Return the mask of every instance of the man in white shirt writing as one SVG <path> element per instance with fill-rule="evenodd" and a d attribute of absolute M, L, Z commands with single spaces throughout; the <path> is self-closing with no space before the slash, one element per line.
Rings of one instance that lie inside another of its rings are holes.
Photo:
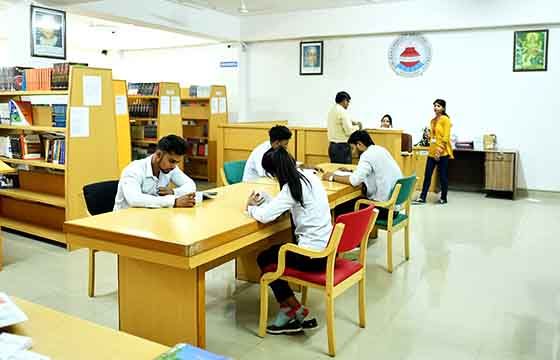
<path fill-rule="evenodd" d="M 186 149 L 186 143 L 184 139 L 175 135 L 168 135 L 159 140 L 156 152 L 144 159 L 134 161 L 125 168 L 121 176 L 115 201 L 114 211 L 134 207 L 157 208 L 182 207 L 193 207 L 195 202 L 196 183 L 177 167 L 183 160 Z M 168 186 L 172 183 L 176 186 L 173 190 Z"/>
<path fill-rule="evenodd" d="M 334 181 L 355 186 L 362 184 L 365 185 L 365 194 L 367 198 L 374 201 L 383 202 L 389 200 L 392 190 L 399 179 L 403 177 L 402 173 L 397 163 L 385 148 L 375 144 L 369 134 L 364 130 L 358 130 L 351 134 L 348 142 L 352 148 L 352 151 L 356 151 L 359 155 L 359 161 L 355 171 L 350 176 L 340 176 L 328 171 L 323 176 L 323 180 Z M 386 219 L 388 215 L 387 209 L 380 208 L 379 211 L 378 219 Z"/>
<path fill-rule="evenodd" d="M 279 147 L 283 147 L 287 150 L 288 143 L 292 136 L 292 132 L 285 126 L 281 125 L 276 125 L 269 130 L 269 139 L 255 148 L 251 153 L 245 165 L 243 177 L 242 181 L 244 182 L 261 177 L 265 177 L 267 175 L 262 165 L 262 160 L 265 153 L 270 149 L 275 149 Z"/>

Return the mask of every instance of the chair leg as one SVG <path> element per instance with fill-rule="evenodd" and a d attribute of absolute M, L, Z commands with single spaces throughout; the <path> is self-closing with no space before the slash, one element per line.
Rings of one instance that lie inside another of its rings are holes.
<path fill-rule="evenodd" d="M 361 328 L 365 328 L 366 324 L 366 305 L 365 307 L 366 299 L 366 285 L 365 272 L 362 278 L 359 283 L 359 325 Z"/>
<path fill-rule="evenodd" d="M 258 336 L 262 338 L 265 336 L 268 317 L 268 283 L 261 280 L 260 287 L 260 312 L 259 329 Z"/>
<path fill-rule="evenodd" d="M 407 224 L 405 228 L 405 259 L 408 261 L 410 258 L 410 245 L 409 238 L 410 234 L 409 227 L 411 225 Z"/>
<path fill-rule="evenodd" d="M 335 352 L 335 342 L 334 319 L 334 299 L 332 294 L 326 294 L 326 311 L 327 325 L 328 347 L 328 352 L 330 356 L 334 357 L 336 353 Z"/>
<path fill-rule="evenodd" d="M 97 251 L 93 249 L 89 249 L 89 267 L 88 272 L 89 270 L 88 283 L 88 296 L 90 297 L 94 297 L 95 277 L 95 254 Z"/>
<path fill-rule="evenodd" d="M 302 286 L 301 289 L 302 292 L 301 303 L 304 306 L 306 306 L 308 298 L 308 287 L 304 286 Z"/>
<path fill-rule="evenodd" d="M 387 231 L 387 271 L 390 273 L 394 272 L 393 271 L 393 267 L 392 250 L 392 233 L 391 231 Z"/>

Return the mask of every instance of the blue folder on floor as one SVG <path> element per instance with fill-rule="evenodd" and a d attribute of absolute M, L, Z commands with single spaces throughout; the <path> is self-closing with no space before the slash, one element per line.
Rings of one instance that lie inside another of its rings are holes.
<path fill-rule="evenodd" d="M 178 344 L 166 353 L 161 355 L 154 360 L 187 360 L 185 359 L 194 360 L 230 360 L 228 358 L 214 354 L 189 344 Z"/>

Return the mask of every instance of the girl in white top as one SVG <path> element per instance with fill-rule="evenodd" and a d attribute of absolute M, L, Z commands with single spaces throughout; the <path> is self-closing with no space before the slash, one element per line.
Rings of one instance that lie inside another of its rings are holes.
<path fill-rule="evenodd" d="M 268 150 L 263 157 L 262 164 L 266 172 L 278 180 L 281 190 L 274 198 L 254 193 L 250 196 L 247 205 L 247 210 L 250 216 L 263 223 L 268 223 L 275 220 L 289 209 L 293 222 L 295 241 L 300 246 L 311 250 L 320 251 L 327 247 L 332 228 L 328 198 L 320 179 L 310 171 L 297 169 L 295 159 L 282 147 L 275 149 Z M 316 327 L 316 320 L 303 321 L 309 311 L 302 306 L 295 297 L 287 282 L 279 279 L 270 284 L 277 300 L 280 304 L 280 312 L 272 324 L 267 329 L 267 333 L 278 334 L 298 332 L 305 328 Z M 325 271 L 326 265 L 326 258 L 314 259 L 287 251 L 286 256 L 286 266 L 302 271 L 315 272 Z M 272 265 L 278 263 L 278 254 L 280 246 L 274 246 L 259 255 L 257 261 L 263 272 Z"/>

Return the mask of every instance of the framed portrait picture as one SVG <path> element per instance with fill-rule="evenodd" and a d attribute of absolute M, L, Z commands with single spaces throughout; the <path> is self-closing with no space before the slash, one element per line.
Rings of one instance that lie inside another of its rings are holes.
<path fill-rule="evenodd" d="M 66 59 L 66 15 L 64 11 L 45 8 L 31 5 L 30 24 L 31 52 L 31 56 L 62 59 Z"/>
<path fill-rule="evenodd" d="M 314 42 L 300 42 L 300 75 L 323 75 L 323 60 L 324 56 L 323 45 L 323 41 L 316 41 Z"/>
<path fill-rule="evenodd" d="M 548 44 L 549 30 L 530 30 L 528 31 L 515 31 L 514 36 L 514 48 L 513 71 L 515 72 L 532 71 L 547 71 Z"/>

